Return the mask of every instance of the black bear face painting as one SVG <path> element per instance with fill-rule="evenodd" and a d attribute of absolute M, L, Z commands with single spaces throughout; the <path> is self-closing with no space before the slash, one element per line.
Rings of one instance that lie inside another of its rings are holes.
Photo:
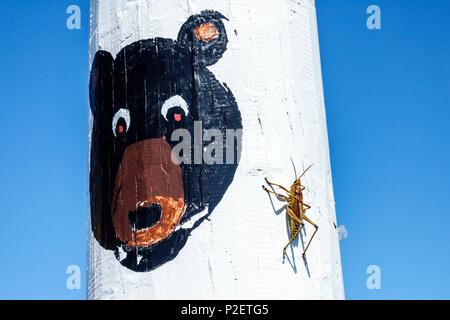
<path fill-rule="evenodd" d="M 92 233 L 102 248 L 114 251 L 116 257 L 123 266 L 138 272 L 150 271 L 175 258 L 186 243 L 192 231 L 200 225 L 210 215 L 221 200 L 232 181 L 238 165 L 242 126 L 241 115 L 234 97 L 226 85 L 219 82 L 207 67 L 216 63 L 226 50 L 228 40 L 221 13 L 212 11 L 205 11 L 189 18 L 180 29 L 177 40 L 158 38 L 137 41 L 123 48 L 114 59 L 108 51 L 98 51 L 95 55 L 91 71 L 90 86 L 90 103 L 93 120 L 90 163 L 90 201 Z M 202 158 L 212 145 L 216 146 L 210 154 L 216 161 L 206 161 Z M 205 134 L 209 129 L 216 133 L 208 139 Z M 178 146 L 182 144 L 182 162 Z M 220 161 L 226 153 L 227 162 Z"/>

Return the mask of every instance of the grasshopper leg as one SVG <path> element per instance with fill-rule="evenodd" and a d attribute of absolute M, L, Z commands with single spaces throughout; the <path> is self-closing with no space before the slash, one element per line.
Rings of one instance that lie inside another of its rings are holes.
<path fill-rule="evenodd" d="M 288 197 L 284 196 L 286 195 L 279 194 L 268 189 L 263 185 L 262 188 L 266 191 L 270 193 L 275 194 L 277 196 L 285 199 L 288 200 Z"/>
<path fill-rule="evenodd" d="M 270 182 L 266 177 L 265 180 L 268 184 L 272 186 L 276 186 L 282 189 L 288 193 L 289 193 L 291 192 L 284 187 L 278 184 Z"/>
<path fill-rule="evenodd" d="M 301 200 L 297 197 L 297 196 L 293 194 L 288 190 L 284 187 L 278 184 L 270 182 L 266 177 L 265 180 L 267 183 L 268 184 L 272 186 L 276 186 L 284 190 L 285 191 L 291 196 L 299 201 Z"/>
<path fill-rule="evenodd" d="M 296 216 L 295 215 L 293 211 L 288 206 L 286 209 L 289 216 L 296 221 L 301 224 L 302 222 L 300 218 Z"/>
<path fill-rule="evenodd" d="M 317 225 L 307 217 L 304 214 L 303 218 L 308 222 L 315 227 L 315 230 L 304 251 L 303 254 L 303 258 L 306 264 L 306 259 L 305 255 L 307 250 L 319 228 L 318 225 Z"/>
<path fill-rule="evenodd" d="M 283 260 L 285 259 L 286 251 L 286 250 L 288 247 L 297 236 L 304 226 L 304 225 L 302 222 L 300 227 L 292 237 L 285 247 L 284 246 L 283 253 Z"/>

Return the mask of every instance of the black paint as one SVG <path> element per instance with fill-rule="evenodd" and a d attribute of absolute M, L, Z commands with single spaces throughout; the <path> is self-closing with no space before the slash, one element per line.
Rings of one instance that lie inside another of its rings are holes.
<path fill-rule="evenodd" d="M 160 205 L 155 203 L 148 207 L 142 207 L 130 212 L 129 213 L 129 221 L 134 230 L 138 230 L 151 227 L 155 225 L 161 219 L 161 215 L 162 209 Z"/>
<path fill-rule="evenodd" d="M 181 164 L 186 209 L 180 223 L 182 227 L 163 240 L 149 247 L 131 247 L 123 243 L 117 238 L 111 219 L 111 207 L 117 204 L 117 199 L 113 199 L 113 189 L 117 171 L 126 148 L 135 143 L 146 139 L 166 137 L 172 148 L 175 144 L 169 139 L 173 130 L 180 127 L 185 128 L 194 136 L 193 127 L 195 121 L 201 121 L 203 129 L 216 128 L 221 130 L 225 138 L 225 129 L 242 129 L 240 112 L 232 92 L 225 84 L 221 84 L 206 67 L 212 65 L 218 61 L 226 50 L 228 40 L 223 22 L 224 17 L 219 12 L 205 11 L 198 15 L 191 16 L 181 28 L 177 40 L 157 38 L 138 41 L 123 48 L 114 59 L 110 53 L 105 51 L 98 51 L 95 56 L 91 72 L 90 89 L 90 104 L 94 120 L 91 149 L 90 188 L 92 231 L 99 244 L 106 249 L 115 251 L 118 259 L 122 259 L 119 253 L 121 247 L 127 256 L 120 262 L 126 267 L 136 271 L 149 271 L 173 259 L 184 246 L 191 232 L 209 216 L 220 201 L 233 179 L 237 166 L 237 158 L 235 164 Z M 139 209 L 130 213 L 130 222 L 139 228 L 156 222 L 158 214 L 152 209 Z M 180 107 L 169 110 L 167 120 L 160 114 L 163 103 L 173 95 L 180 95 L 188 103 L 189 111 L 187 116 Z M 211 41 L 198 40 L 194 33 L 195 28 L 205 23 L 213 23 L 220 35 Z M 123 117 L 118 120 L 116 128 L 112 128 L 112 120 L 115 114 L 121 107 L 129 110 L 130 120 L 129 127 Z M 200 219 L 190 228 L 182 228 L 184 223 L 207 208 L 208 213 Z M 181 121 L 175 121 L 175 114 L 180 115 Z M 236 155 L 236 147 L 242 141 L 234 141 Z"/>

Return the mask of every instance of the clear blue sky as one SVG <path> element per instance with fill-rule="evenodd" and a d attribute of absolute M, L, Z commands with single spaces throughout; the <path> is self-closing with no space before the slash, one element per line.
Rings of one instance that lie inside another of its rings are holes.
<path fill-rule="evenodd" d="M 346 297 L 350 299 L 387 299 L 450 298 L 450 174 L 448 166 L 450 160 L 449 61 L 450 56 L 448 15 L 450 2 L 445 0 L 391 0 L 387 1 L 339 0 L 316 0 L 317 8 L 325 95 L 338 223 L 346 226 L 350 236 L 341 242 L 342 259 Z M 0 94 L 2 98 L 0 177 L 0 239 L 3 246 L 0 263 L 0 299 L 85 299 L 87 180 L 87 100 L 89 15 L 89 1 L 46 0 L 42 1 L 0 1 L 1 40 L 0 61 Z M 69 31 L 66 27 L 66 8 L 72 4 L 80 5 L 82 13 L 82 30 Z M 73 264 L 79 265 L 83 273 L 81 290 L 66 290 L 66 267 Z M 382 30 L 366 29 L 366 8 L 373 3 L 381 7 Z M 377 264 L 381 269 L 381 290 L 367 290 L 366 285 L 366 267 Z"/>

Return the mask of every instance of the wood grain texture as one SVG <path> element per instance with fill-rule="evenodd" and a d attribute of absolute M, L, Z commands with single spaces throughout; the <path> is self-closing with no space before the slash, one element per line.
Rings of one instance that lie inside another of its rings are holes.
<path fill-rule="evenodd" d="M 192 15 L 205 10 L 216 10 L 229 19 L 224 22 L 228 37 L 228 48 L 219 62 L 207 68 L 233 92 L 242 116 L 243 135 L 241 160 L 232 183 L 208 220 L 202 223 L 190 236 L 184 248 L 175 259 L 150 272 L 140 273 L 124 268 L 117 260 L 112 251 L 106 250 L 99 245 L 88 227 L 88 299 L 344 299 L 344 293 L 338 236 L 331 174 L 318 38 L 314 0 L 173 0 L 169 2 L 154 0 L 91 0 L 91 22 L 90 53 L 91 63 L 97 50 L 107 50 L 114 57 L 124 47 L 138 40 L 159 37 L 176 39 L 181 26 Z M 315 229 L 309 225 L 305 226 L 305 232 L 287 251 L 287 258 L 283 264 L 282 250 L 289 238 L 284 203 L 261 189 L 265 177 L 284 186 L 290 186 L 295 177 L 289 157 L 294 160 L 298 171 L 314 164 L 302 181 L 307 188 L 303 193 L 306 202 L 312 206 L 307 214 L 321 227 L 307 253 L 308 265 L 304 264 L 301 252 Z M 90 129 L 93 120 L 90 114 Z"/>

